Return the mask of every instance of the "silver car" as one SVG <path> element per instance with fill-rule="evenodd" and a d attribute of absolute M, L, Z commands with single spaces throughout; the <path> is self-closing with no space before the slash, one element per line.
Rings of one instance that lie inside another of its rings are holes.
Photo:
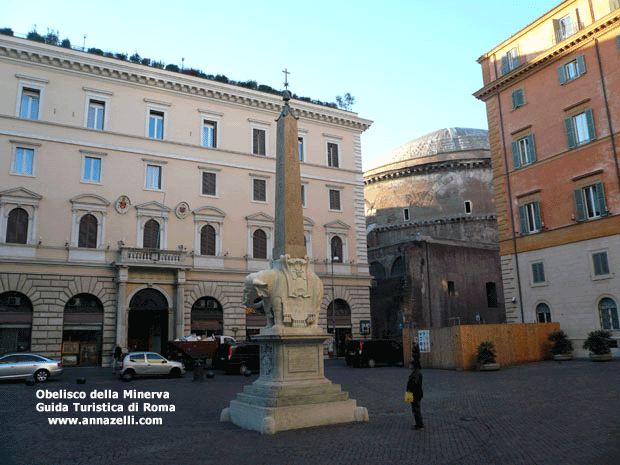
<path fill-rule="evenodd" d="M 10 379 L 33 378 L 38 382 L 45 382 L 51 377 L 55 377 L 60 376 L 63 372 L 62 362 L 58 360 L 53 360 L 37 354 L 20 352 L 22 353 L 11 353 L 0 357 L 0 379 Z"/>
<path fill-rule="evenodd" d="M 124 356 L 121 360 L 116 363 L 116 371 L 123 380 L 129 381 L 135 376 L 166 375 L 172 377 L 181 377 L 185 372 L 183 364 L 175 361 L 170 361 L 155 352 L 133 352 Z"/>

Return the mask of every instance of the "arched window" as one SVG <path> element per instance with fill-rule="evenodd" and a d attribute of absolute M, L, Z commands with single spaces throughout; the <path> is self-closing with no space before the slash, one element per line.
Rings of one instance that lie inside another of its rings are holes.
<path fill-rule="evenodd" d="M 391 276 L 405 276 L 405 266 L 403 258 L 400 256 L 394 260 L 391 271 Z"/>
<path fill-rule="evenodd" d="M 266 259 L 267 257 L 267 236 L 265 232 L 261 229 L 256 229 L 253 234 L 253 258 Z"/>
<path fill-rule="evenodd" d="M 160 227 L 158 222 L 152 219 L 150 219 L 145 223 L 144 228 L 143 247 L 151 249 L 159 249 L 159 243 Z"/>
<path fill-rule="evenodd" d="M 331 240 L 331 258 L 333 262 L 338 263 L 343 263 L 343 248 L 342 239 L 338 236 L 334 236 Z"/>
<path fill-rule="evenodd" d="M 548 305 L 544 303 L 541 303 L 537 305 L 536 310 L 537 318 L 539 323 L 547 323 L 551 322 L 551 318 L 550 309 Z"/>
<path fill-rule="evenodd" d="M 620 322 L 619 322 L 617 306 L 614 300 L 610 298 L 603 298 L 599 303 L 599 310 L 601 322 L 601 326 L 603 330 L 620 330 Z"/>
<path fill-rule="evenodd" d="M 12 209 L 8 216 L 6 238 L 6 243 L 27 244 L 28 222 L 29 217 L 27 211 L 19 207 Z"/>
<path fill-rule="evenodd" d="M 371 275 L 376 279 L 381 279 L 385 278 L 385 269 L 382 264 L 377 262 L 372 262 L 369 270 Z"/>
<path fill-rule="evenodd" d="M 201 229 L 200 244 L 200 255 L 209 255 L 213 256 L 216 255 L 216 232 L 214 227 L 210 225 L 206 225 Z"/>
<path fill-rule="evenodd" d="M 97 248 L 97 237 L 98 223 L 96 217 L 91 214 L 85 214 L 80 220 L 79 230 L 78 247 L 91 248 Z"/>

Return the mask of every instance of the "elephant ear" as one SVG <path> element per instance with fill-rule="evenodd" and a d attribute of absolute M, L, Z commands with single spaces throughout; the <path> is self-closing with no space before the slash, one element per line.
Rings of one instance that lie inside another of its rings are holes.
<path fill-rule="evenodd" d="M 263 282 L 258 279 L 255 279 L 253 284 L 257 292 L 258 296 L 262 298 L 269 297 L 268 286 L 268 284 Z"/>

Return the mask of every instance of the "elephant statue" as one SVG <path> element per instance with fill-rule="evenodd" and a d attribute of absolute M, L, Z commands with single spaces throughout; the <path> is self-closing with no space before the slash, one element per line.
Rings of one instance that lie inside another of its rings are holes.
<path fill-rule="evenodd" d="M 323 296 L 323 285 L 318 276 L 310 269 L 308 257 L 301 259 L 291 258 L 287 254 L 280 258 L 280 269 L 274 268 L 253 273 L 247 276 L 244 282 L 244 292 L 243 301 L 246 306 L 257 309 L 267 316 L 267 327 L 316 327 L 318 323 L 318 317 Z"/>

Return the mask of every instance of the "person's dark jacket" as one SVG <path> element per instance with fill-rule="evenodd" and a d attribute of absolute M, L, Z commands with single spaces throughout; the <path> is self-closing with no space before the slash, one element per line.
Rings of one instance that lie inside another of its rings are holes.
<path fill-rule="evenodd" d="M 423 391 L 422 386 L 423 380 L 423 376 L 420 370 L 418 369 L 411 372 L 408 379 L 407 386 L 406 390 L 413 393 L 414 398 L 417 402 L 423 398 Z"/>

